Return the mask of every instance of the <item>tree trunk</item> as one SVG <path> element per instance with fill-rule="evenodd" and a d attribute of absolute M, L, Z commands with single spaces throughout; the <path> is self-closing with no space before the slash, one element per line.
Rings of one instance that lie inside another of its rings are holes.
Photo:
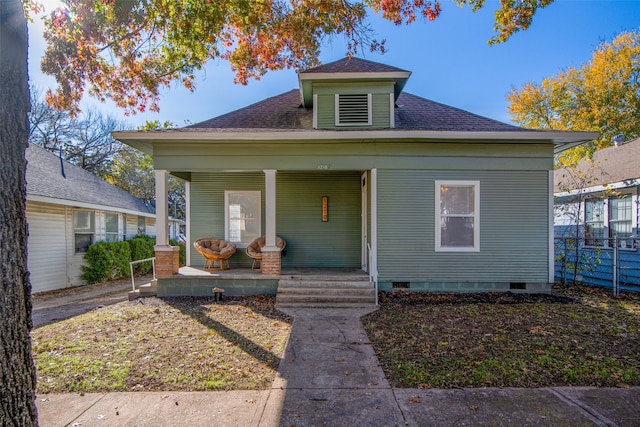
<path fill-rule="evenodd" d="M 1 271 L 0 304 L 0 426 L 37 426 L 37 413 L 35 405 L 35 368 L 32 360 L 30 335 L 31 323 L 31 289 L 27 269 L 26 185 L 25 177 L 26 167 L 25 151 L 28 139 L 28 127 L 29 95 L 27 77 L 27 27 L 22 4 L 20 0 L 0 0 L 0 259 Z"/>

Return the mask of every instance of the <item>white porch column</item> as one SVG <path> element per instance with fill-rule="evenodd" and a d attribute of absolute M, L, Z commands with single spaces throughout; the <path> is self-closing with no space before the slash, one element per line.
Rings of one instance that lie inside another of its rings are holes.
<path fill-rule="evenodd" d="M 155 182 L 156 204 L 156 246 L 169 246 L 168 235 L 168 185 L 167 181 L 168 175 L 168 171 L 164 170 L 155 170 Z"/>
<path fill-rule="evenodd" d="M 156 261 L 155 266 L 156 277 L 168 276 L 178 274 L 179 268 L 179 246 L 173 247 L 169 245 L 168 232 L 168 196 L 167 185 L 168 171 L 164 170 L 155 170 L 156 209 L 156 244 L 154 248 Z"/>
<path fill-rule="evenodd" d="M 550 284 L 553 284 L 555 279 L 555 235 L 554 222 L 555 218 L 554 211 L 554 170 L 549 171 L 548 189 L 549 195 L 548 194 L 549 226 L 549 236 L 548 251 L 549 275 L 548 279 Z"/>
<path fill-rule="evenodd" d="M 191 218 L 190 199 L 191 201 L 190 190 L 190 181 L 185 181 L 185 225 L 186 247 L 191 248 L 192 246 L 190 229 L 191 223 L 190 216 Z M 186 265 L 191 267 L 191 251 L 186 249 Z"/>
<path fill-rule="evenodd" d="M 264 170 L 265 178 L 265 225 L 266 228 L 265 233 L 265 244 L 267 248 L 276 248 L 276 174 L 277 170 Z"/>

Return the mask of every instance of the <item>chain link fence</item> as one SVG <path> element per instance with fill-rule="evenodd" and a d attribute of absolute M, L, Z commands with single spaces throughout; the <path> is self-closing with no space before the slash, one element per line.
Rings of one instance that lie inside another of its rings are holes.
<path fill-rule="evenodd" d="M 555 237 L 555 280 L 562 283 L 579 283 L 610 288 L 615 296 L 621 291 L 640 292 L 640 238 L 633 237 L 627 238 L 585 238 Z"/>

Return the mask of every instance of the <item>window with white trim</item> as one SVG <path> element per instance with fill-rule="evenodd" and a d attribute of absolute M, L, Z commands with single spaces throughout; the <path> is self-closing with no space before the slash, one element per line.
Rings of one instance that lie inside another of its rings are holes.
<path fill-rule="evenodd" d="M 617 237 L 624 248 L 634 243 L 629 240 L 634 234 L 633 205 L 633 198 L 632 194 L 622 194 L 606 198 L 589 198 L 584 200 L 584 229 L 585 245 L 590 246 L 597 246 L 610 247 L 612 244 L 612 238 Z"/>
<path fill-rule="evenodd" d="M 105 241 L 110 242 L 114 242 L 118 241 L 119 229 L 119 215 L 115 213 L 105 213 Z"/>
<path fill-rule="evenodd" d="M 600 246 L 604 244 L 604 238 L 606 237 L 605 220 L 605 201 L 601 198 L 585 199 L 585 244 L 592 246 Z"/>
<path fill-rule="evenodd" d="M 73 210 L 74 245 L 76 253 L 86 252 L 89 246 L 95 242 L 95 212 L 91 211 Z"/>
<path fill-rule="evenodd" d="M 372 94 L 335 94 L 335 126 L 363 126 L 372 124 Z"/>
<path fill-rule="evenodd" d="M 435 181 L 435 251 L 476 252 L 480 250 L 479 234 L 480 220 L 480 185 L 479 181 Z"/>
<path fill-rule="evenodd" d="M 261 227 L 261 191 L 225 191 L 225 240 L 234 243 L 240 247 L 245 247 L 258 237 L 262 236 Z"/>
<path fill-rule="evenodd" d="M 611 238 L 616 237 L 623 239 L 631 237 L 632 233 L 632 199 L 631 194 L 626 194 L 618 197 L 613 197 L 609 199 L 609 233 Z"/>
<path fill-rule="evenodd" d="M 146 218 L 142 216 L 138 216 L 137 223 L 137 234 L 140 235 L 145 235 L 146 233 Z"/>

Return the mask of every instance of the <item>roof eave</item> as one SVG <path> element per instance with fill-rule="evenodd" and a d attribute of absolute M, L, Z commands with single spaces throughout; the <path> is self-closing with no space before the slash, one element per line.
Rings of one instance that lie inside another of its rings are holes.
<path fill-rule="evenodd" d="M 361 81 L 393 81 L 395 84 L 395 100 L 399 96 L 407 82 L 412 72 L 397 70 L 399 71 L 375 72 L 363 72 L 359 73 L 345 72 L 337 72 L 333 73 L 325 72 L 302 72 L 298 73 L 299 85 L 302 105 L 306 108 L 311 108 L 313 104 L 313 89 L 312 87 L 314 82 L 325 82 L 349 80 L 354 82 Z"/>
<path fill-rule="evenodd" d="M 136 131 L 112 131 L 113 138 L 151 155 L 153 154 L 153 144 L 160 142 L 178 142 L 227 143 L 231 141 L 259 142 L 260 141 L 271 142 L 275 141 L 284 143 L 301 141 L 325 143 L 329 142 L 356 141 L 401 140 L 406 142 L 415 141 L 456 141 L 485 142 L 489 141 L 502 142 L 516 141 L 525 142 L 550 142 L 554 144 L 554 154 L 598 138 L 598 133 L 594 132 L 570 131 L 441 131 L 419 130 L 395 130 L 391 129 L 375 130 L 362 130 L 342 131 L 338 130 L 306 131 L 286 131 L 269 129 L 209 130 L 189 129 L 191 130 Z"/>

